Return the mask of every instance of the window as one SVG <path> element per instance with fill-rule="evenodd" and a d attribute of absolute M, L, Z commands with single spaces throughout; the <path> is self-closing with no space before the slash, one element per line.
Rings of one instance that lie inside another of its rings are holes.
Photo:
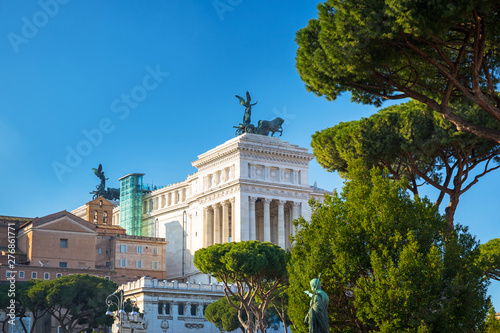
<path fill-rule="evenodd" d="M 99 254 L 102 254 L 102 248 L 99 248 L 98 251 Z"/>
<path fill-rule="evenodd" d="M 101 201 L 100 199 L 99 205 L 101 208 L 103 204 L 102 199 Z"/>
<path fill-rule="evenodd" d="M 67 248 L 68 246 L 68 239 L 60 239 L 60 247 L 63 248 Z"/>
<path fill-rule="evenodd" d="M 143 246 L 137 246 L 137 252 L 138 254 L 142 254 L 143 252 Z"/>
<path fill-rule="evenodd" d="M 105 265 L 106 267 L 110 267 L 110 262 L 106 262 Z"/>
<path fill-rule="evenodd" d="M 107 224 L 108 219 L 108 215 L 106 211 L 104 211 L 103 214 L 103 224 Z"/>
<path fill-rule="evenodd" d="M 128 246 L 124 244 L 122 244 L 121 247 L 121 251 L 122 253 L 126 253 L 128 250 Z"/>
<path fill-rule="evenodd" d="M 158 248 L 157 247 L 153 247 L 153 255 L 157 255 L 158 253 Z"/>
<path fill-rule="evenodd" d="M 96 209 L 94 212 L 94 223 L 97 224 L 98 222 L 98 213 Z"/>
<path fill-rule="evenodd" d="M 110 277 L 109 276 L 105 276 L 105 279 L 108 281 L 110 281 Z"/>
<path fill-rule="evenodd" d="M 46 280 L 50 280 L 50 273 L 46 272 L 44 274 L 44 279 Z"/>
<path fill-rule="evenodd" d="M 136 260 L 136 268 L 142 268 L 143 266 L 143 261 L 141 260 Z"/>
<path fill-rule="evenodd" d="M 12 272 L 10 271 L 6 271 L 6 277 L 9 278 L 12 276 Z"/>
<path fill-rule="evenodd" d="M 25 272 L 24 271 L 20 271 L 19 273 L 19 277 L 20 279 L 24 279 L 25 275 Z"/>
<path fill-rule="evenodd" d="M 32 272 L 31 277 L 33 279 L 37 279 L 37 272 Z"/>
<path fill-rule="evenodd" d="M 127 259 L 120 259 L 120 267 L 127 267 Z"/>
<path fill-rule="evenodd" d="M 67 266 L 67 262 L 59 262 L 59 267 L 64 268 L 68 267 Z"/>
<path fill-rule="evenodd" d="M 160 302 L 158 304 L 158 314 L 162 314 L 163 312 L 163 304 L 164 303 Z"/>
<path fill-rule="evenodd" d="M 184 315 L 184 309 L 185 305 L 183 303 L 179 303 L 178 306 L 178 315 Z"/>
<path fill-rule="evenodd" d="M 58 278 L 62 276 L 62 273 L 56 273 L 56 278 Z"/>
<path fill-rule="evenodd" d="M 165 314 L 168 315 L 170 315 L 170 303 L 165 303 L 164 306 L 165 310 Z"/>
<path fill-rule="evenodd" d="M 191 304 L 191 316 L 196 316 L 197 314 L 197 304 Z"/>
<path fill-rule="evenodd" d="M 157 270 L 158 268 L 158 261 L 152 261 L 151 264 L 151 269 L 153 269 Z"/>

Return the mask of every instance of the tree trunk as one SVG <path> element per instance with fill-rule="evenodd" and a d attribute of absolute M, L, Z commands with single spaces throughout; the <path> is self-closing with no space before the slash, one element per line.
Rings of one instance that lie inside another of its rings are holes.
<path fill-rule="evenodd" d="M 446 207 L 445 212 L 445 217 L 449 227 L 450 231 L 454 231 L 454 215 L 459 202 L 459 196 L 458 191 L 461 188 L 457 189 L 454 189 L 452 193 L 450 195 L 450 201 L 448 206 Z"/>
<path fill-rule="evenodd" d="M 32 315 L 33 321 L 30 329 L 30 333 L 34 333 L 36 325 L 38 318 Z"/>

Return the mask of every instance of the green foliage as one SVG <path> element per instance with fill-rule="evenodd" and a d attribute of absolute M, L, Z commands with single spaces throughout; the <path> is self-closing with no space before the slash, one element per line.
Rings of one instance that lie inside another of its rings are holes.
<path fill-rule="evenodd" d="M 489 130 L 471 120 L 463 120 L 447 106 L 467 100 L 479 106 L 484 114 L 498 125 L 500 116 L 500 102 L 496 90 L 500 65 L 498 54 L 498 45 L 500 33 L 500 18 L 498 14 L 499 0 L 461 0 L 452 2 L 441 0 L 432 1 L 416 0 L 369 0 L 365 1 L 343 0 L 328 0 L 318 5 L 318 18 L 310 20 L 307 26 L 297 32 L 296 41 L 298 45 L 296 67 L 308 90 L 333 101 L 344 92 L 349 92 L 353 102 L 381 105 L 384 100 L 396 100 L 410 97 L 426 104 L 465 131 L 500 142 L 500 132 L 498 128 Z"/>
<path fill-rule="evenodd" d="M 486 276 L 491 279 L 495 280 L 500 281 L 500 238 L 496 238 L 491 240 L 484 244 L 480 245 L 480 256 L 478 262 L 479 267 L 484 271 Z"/>
<path fill-rule="evenodd" d="M 37 321 L 46 314 L 46 303 L 44 299 L 39 297 L 29 297 L 28 294 L 31 289 L 38 284 L 44 282 L 40 280 L 33 279 L 26 282 L 22 283 L 18 290 L 17 294 L 19 298 L 19 309 L 20 311 L 19 316 L 24 317 L 28 311 L 30 311 L 32 320 L 31 325 L 31 331 L 27 326 L 26 328 L 22 319 L 20 322 L 23 329 L 26 333 L 30 331 L 33 332 L 36 326 Z"/>
<path fill-rule="evenodd" d="M 313 137 L 312 144 L 314 154 L 321 165 L 329 171 L 337 171 L 346 178 L 349 166 L 360 161 L 367 169 L 375 166 L 388 169 L 392 178 L 397 179 L 406 178 L 408 187 L 414 194 L 418 194 L 418 188 L 423 184 L 429 184 L 439 191 L 436 202 L 438 206 L 445 195 L 449 196 L 450 202 L 447 212 L 447 218 L 451 228 L 453 225 L 453 217 L 461 195 L 486 174 L 499 168 L 500 145 L 495 142 L 481 138 L 471 134 L 457 131 L 454 126 L 424 104 L 413 101 L 383 109 L 368 118 L 340 124 L 316 133 Z M 494 126 L 478 107 L 462 104 L 453 108 L 455 112 L 465 119 L 471 120 L 484 126 Z M 483 170 L 472 177 L 471 172 L 478 166 Z"/>
<path fill-rule="evenodd" d="M 485 323 L 485 333 L 500 333 L 500 320 L 496 319 L 495 316 L 495 310 L 493 306 L 491 305 L 489 309 L 487 317 Z"/>
<path fill-rule="evenodd" d="M 255 241 L 246 241 L 244 242 L 236 242 L 217 244 L 196 251 L 194 259 L 194 264 L 203 273 L 218 276 L 225 275 L 230 283 L 244 278 L 249 279 L 254 279 L 258 278 L 268 280 L 282 278 L 287 274 L 282 269 L 285 265 L 285 253 L 280 247 L 272 243 Z"/>
<path fill-rule="evenodd" d="M 25 297 L 36 302 L 32 305 L 38 310 L 45 310 L 55 318 L 64 329 L 69 332 L 77 325 L 84 325 L 89 328 L 93 328 L 105 323 L 110 324 L 111 318 L 105 315 L 106 309 L 105 300 L 107 296 L 115 291 L 117 287 L 116 283 L 105 279 L 85 274 L 75 274 L 61 277 L 53 280 L 41 282 L 30 288 Z"/>
<path fill-rule="evenodd" d="M 231 306 L 225 298 L 218 299 L 219 300 L 208 305 L 206 309 L 204 314 L 205 318 L 216 326 L 219 330 L 229 332 L 233 331 L 241 327 L 238 318 L 238 312 L 235 308 Z M 232 302 L 239 307 L 239 302 L 232 297 Z"/>
<path fill-rule="evenodd" d="M 232 303 L 231 299 L 227 297 L 228 302 L 238 309 L 239 321 L 245 329 L 253 331 L 254 314 L 262 331 L 268 307 L 275 296 L 273 292 L 287 281 L 286 254 L 284 250 L 278 246 L 269 242 L 249 241 L 216 244 L 196 251 L 194 257 L 194 264 L 203 274 L 211 274 L 224 283 L 226 295 L 231 295 L 241 304 L 238 306 Z M 229 288 L 230 283 L 236 287 L 236 293 Z M 248 322 L 243 317 L 243 313 L 247 314 Z M 260 301 L 257 305 L 255 301 L 258 297 Z"/>
<path fill-rule="evenodd" d="M 467 232 L 466 228 L 459 226 L 453 231 L 449 231 L 437 208 L 426 199 L 412 199 L 400 184 L 375 168 L 369 173 L 359 166 L 355 169 L 349 170 L 350 180 L 346 182 L 342 193 L 326 197 L 323 203 L 311 201 L 312 212 L 311 221 L 300 219 L 295 222 L 298 229 L 292 250 L 292 257 L 288 268 L 290 276 L 290 302 L 289 315 L 297 328 L 294 332 L 308 332 L 302 321 L 308 309 L 308 300 L 303 291 L 308 289 L 310 280 L 322 272 L 322 288 L 330 298 L 329 308 L 330 326 L 334 331 L 353 332 L 379 330 L 383 332 L 465 332 L 478 330 L 484 321 L 489 300 L 486 296 L 487 282 L 482 273 L 474 264 L 479 254 L 477 243 Z"/>

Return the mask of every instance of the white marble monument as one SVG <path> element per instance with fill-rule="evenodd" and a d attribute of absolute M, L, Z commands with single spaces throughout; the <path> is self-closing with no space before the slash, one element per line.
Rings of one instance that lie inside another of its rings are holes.
<path fill-rule="evenodd" d="M 143 197 L 143 216 L 142 220 L 144 236 L 165 237 L 169 243 L 166 247 L 166 263 L 167 279 L 193 283 L 208 283 L 215 282 L 209 277 L 200 273 L 193 264 L 193 257 L 196 250 L 217 243 L 247 240 L 270 241 L 286 249 L 291 247 L 289 235 L 294 234 L 292 220 L 301 216 L 309 220 L 311 212 L 307 201 L 312 197 L 321 199 L 326 192 L 308 184 L 308 168 L 313 156 L 308 150 L 273 137 L 247 133 L 232 139 L 199 156 L 192 164 L 199 170 L 184 181 L 153 191 Z M 119 220 L 119 206 L 114 211 L 114 223 Z"/>

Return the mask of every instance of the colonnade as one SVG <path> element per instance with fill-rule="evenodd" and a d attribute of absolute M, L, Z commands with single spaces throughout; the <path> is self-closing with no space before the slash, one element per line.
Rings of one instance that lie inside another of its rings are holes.
<path fill-rule="evenodd" d="M 235 198 L 230 198 L 232 199 L 222 201 L 206 207 L 204 209 L 204 232 L 203 245 L 206 247 L 218 243 L 226 243 L 235 239 L 235 228 L 234 224 L 235 210 Z"/>
<path fill-rule="evenodd" d="M 241 207 L 248 205 L 242 211 L 243 216 L 235 213 L 235 198 L 233 198 L 213 204 L 204 208 L 204 231 L 203 246 L 206 247 L 218 243 L 225 243 L 234 240 L 256 240 L 272 242 L 285 249 L 290 247 L 289 234 L 295 235 L 292 221 L 300 216 L 301 203 L 296 201 L 249 196 L 247 202 L 241 203 Z M 241 234 L 236 236 L 236 223 L 242 223 L 238 230 Z M 236 221 L 236 215 L 241 216 L 241 221 Z"/>
<path fill-rule="evenodd" d="M 285 249 L 289 248 L 290 244 L 289 235 L 295 232 L 291 221 L 298 218 L 300 214 L 300 202 L 291 201 L 280 199 L 275 199 L 254 197 L 249 196 L 249 238 L 264 241 L 272 242 Z"/>

